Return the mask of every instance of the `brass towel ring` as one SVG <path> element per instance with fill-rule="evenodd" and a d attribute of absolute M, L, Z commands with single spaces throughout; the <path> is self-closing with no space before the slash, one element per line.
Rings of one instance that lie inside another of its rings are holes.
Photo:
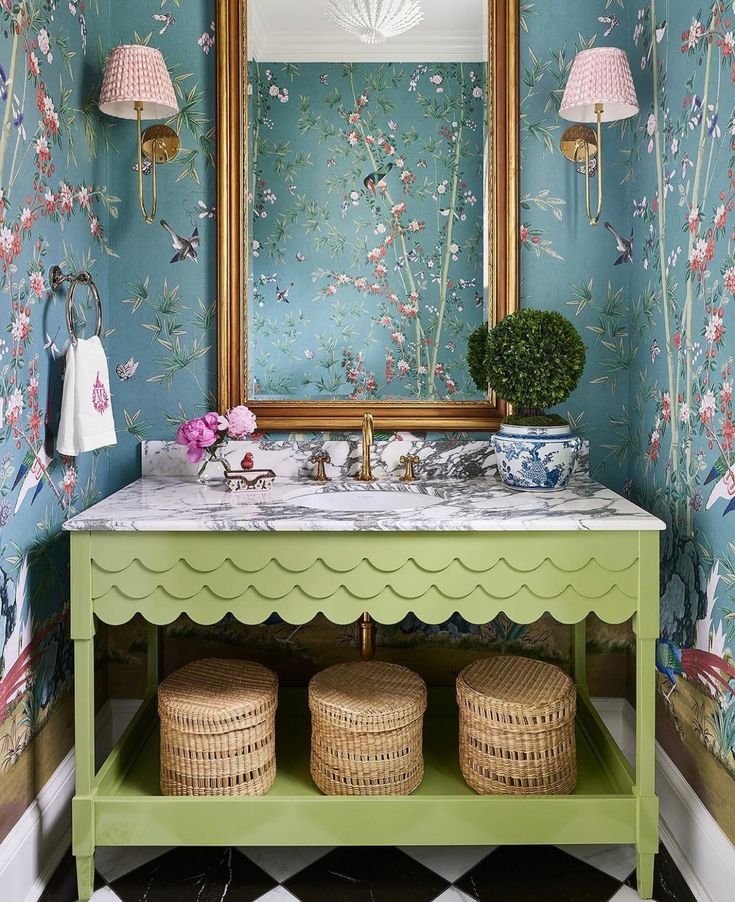
<path fill-rule="evenodd" d="M 78 284 L 85 284 L 95 300 L 96 325 L 95 336 L 100 337 L 102 330 L 102 312 L 101 299 L 97 288 L 89 272 L 83 271 L 74 275 L 70 274 L 64 275 L 59 266 L 53 266 L 51 272 L 51 286 L 54 291 L 58 291 L 63 282 L 69 282 L 70 286 L 66 297 L 65 310 L 67 326 L 72 344 L 76 347 L 78 340 L 75 329 L 74 318 L 74 294 Z"/>

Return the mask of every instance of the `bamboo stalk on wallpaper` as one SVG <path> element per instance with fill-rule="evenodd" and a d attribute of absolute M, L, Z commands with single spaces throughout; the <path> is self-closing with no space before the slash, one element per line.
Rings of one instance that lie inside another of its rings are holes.
<path fill-rule="evenodd" d="M 14 32 L 10 65 L 6 81 L 7 97 L 3 119 L 2 131 L 0 135 L 0 183 L 4 184 L 4 170 L 6 153 L 12 125 L 12 101 L 17 61 L 18 48 L 20 40 L 20 29 L 14 24 Z"/>
<path fill-rule="evenodd" d="M 422 329 L 420 319 L 420 310 L 418 302 L 418 294 L 404 235 L 401 230 L 399 236 L 405 269 L 407 273 L 411 292 L 417 296 L 416 306 L 417 310 L 415 320 L 416 364 L 417 372 L 416 377 L 418 397 L 421 391 L 419 370 L 422 341 Z M 369 143 L 365 140 L 365 130 L 360 120 L 357 125 L 365 147 L 370 158 L 373 171 L 377 171 L 378 165 Z M 354 85 L 354 77 L 350 71 L 350 84 L 353 100 L 353 110 L 358 108 L 357 96 Z M 387 183 L 384 190 L 386 197 L 392 208 L 395 203 Z M 433 381 L 433 372 L 429 374 L 429 379 Z"/>
<path fill-rule="evenodd" d="M 669 393 L 671 398 L 675 399 L 675 379 L 674 372 L 675 362 L 672 351 L 672 338 L 669 280 L 666 249 L 667 234 L 666 219 L 666 196 L 660 121 L 660 93 L 658 45 L 652 33 L 653 97 L 653 102 L 655 121 L 655 139 L 658 203 L 658 212 L 659 230 L 658 241 L 661 284 L 661 300 L 664 316 L 665 344 L 667 363 Z M 678 417 L 673 417 L 671 423 L 670 457 L 672 473 L 671 491 L 676 482 L 676 462 L 678 458 L 679 438 L 679 424 Z M 650 0 L 650 9 L 651 23 L 656 23 L 656 0 Z"/>
<path fill-rule="evenodd" d="M 447 223 L 444 256 L 440 286 L 440 303 L 430 372 L 430 397 L 435 398 L 435 374 L 446 303 L 453 230 L 457 201 L 463 127 L 465 112 L 465 94 L 464 65 L 460 64 L 459 70 L 460 102 L 460 114 L 457 120 L 457 131 L 452 178 L 450 211 Z"/>

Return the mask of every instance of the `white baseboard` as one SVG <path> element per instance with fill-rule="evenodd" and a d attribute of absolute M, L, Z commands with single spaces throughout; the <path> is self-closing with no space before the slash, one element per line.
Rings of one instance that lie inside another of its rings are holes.
<path fill-rule="evenodd" d="M 699 902 L 731 902 L 735 885 L 735 848 L 660 744 L 656 742 L 656 787 L 660 802 L 660 835 L 663 842 L 693 893 Z M 594 704 L 614 737 L 632 764 L 635 756 L 635 709 L 624 699 L 594 699 Z"/>
<path fill-rule="evenodd" d="M 71 840 L 71 801 L 74 791 L 74 749 L 67 755 L 30 805 L 0 845 L 0 883 L 2 899 L 8 902 L 37 902 L 63 856 L 69 848 Z M 95 730 L 98 766 L 106 757 L 140 704 L 140 700 L 111 700 L 106 703 L 96 717 Z"/>
<path fill-rule="evenodd" d="M 661 838 L 699 902 L 730 902 L 735 881 L 735 849 L 661 746 L 657 743 L 657 787 L 661 810 Z M 71 831 L 70 804 L 74 789 L 74 758 L 72 749 L 0 846 L 0 885 L 3 899 L 12 902 L 36 902 L 69 846 Z M 109 700 L 96 717 L 96 743 L 99 763 L 109 752 L 141 703 L 138 699 Z M 624 699 L 595 699 L 594 703 L 612 734 L 630 760 L 634 760 L 634 709 Z"/>

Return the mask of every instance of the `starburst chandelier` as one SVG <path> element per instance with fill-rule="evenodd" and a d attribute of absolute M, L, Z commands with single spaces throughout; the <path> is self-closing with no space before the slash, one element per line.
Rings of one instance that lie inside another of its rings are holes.
<path fill-rule="evenodd" d="M 326 12 L 335 23 L 346 31 L 359 37 L 362 42 L 368 44 L 382 43 L 388 38 L 401 34 L 419 24 L 423 18 L 423 12 L 418 0 L 329 0 Z"/>

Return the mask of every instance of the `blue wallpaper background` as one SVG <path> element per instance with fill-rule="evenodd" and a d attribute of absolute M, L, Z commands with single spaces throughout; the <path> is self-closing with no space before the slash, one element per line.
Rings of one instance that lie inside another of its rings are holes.
<path fill-rule="evenodd" d="M 592 468 L 596 478 L 666 517 L 671 527 L 663 542 L 662 633 L 682 647 L 698 647 L 729 660 L 735 652 L 735 560 L 730 503 L 735 494 L 732 418 L 732 337 L 727 323 L 735 281 L 732 223 L 733 44 L 730 6 L 712 0 L 696 10 L 685 0 L 567 0 L 561 15 L 557 5 L 522 4 L 521 93 L 522 127 L 522 303 L 565 312 L 573 318 L 589 345 L 588 365 L 581 385 L 564 408 L 575 426 L 592 444 Z M 214 128 L 216 31 L 213 0 L 129 0 L 124 4 L 101 2 L 86 10 L 86 57 L 79 20 L 66 3 L 37 2 L 54 19 L 50 29 L 53 63 L 30 46 L 17 58 L 36 52 L 57 111 L 65 107 L 70 126 L 51 141 L 56 177 L 108 189 L 95 198 L 96 223 L 84 204 L 75 200 L 73 217 L 35 221 L 23 245 L 12 287 L 5 281 L 7 329 L 24 335 L 15 305 L 24 302 L 32 329 L 21 339 L 26 363 L 38 355 L 39 386 L 46 386 L 53 352 L 45 336 L 63 338 L 61 303 L 34 300 L 19 284 L 58 259 L 91 266 L 104 297 L 110 364 L 139 364 L 130 379 L 114 379 L 113 400 L 119 432 L 118 447 L 77 463 L 58 460 L 52 479 L 61 501 L 47 483 L 32 506 L 27 498 L 15 513 L 21 486 L 14 483 L 28 448 L 7 429 L 3 433 L 1 548 L 8 609 L 24 610 L 16 589 L 25 559 L 34 605 L 34 626 L 63 620 L 67 598 L 65 549 L 55 541 L 62 516 L 138 476 L 138 441 L 172 436 L 179 421 L 216 405 Z M 134 173 L 134 127 L 96 116 L 94 103 L 104 56 L 118 42 L 145 41 L 163 49 L 179 94 L 181 111 L 175 122 L 185 148 L 176 162 L 160 170 L 161 215 L 178 235 L 201 237 L 197 261 L 174 262 L 171 234 L 158 223 L 145 226 L 138 213 Z M 564 126 L 557 109 L 575 51 L 602 43 L 627 48 L 641 99 L 641 116 L 605 129 L 606 173 L 603 224 L 591 229 L 583 213 L 583 178 L 557 149 Z M 662 740 L 731 837 L 735 838 L 732 810 L 735 734 L 735 703 L 727 690 L 714 698 L 689 681 L 679 680 L 675 693 L 659 707 Z M 35 76 L 26 80 L 26 136 L 19 148 L 23 186 L 7 210 L 23 236 L 23 193 L 34 196 L 36 168 Z M 46 410 L 55 411 L 58 385 L 35 392 L 29 364 L 20 372 L 24 429 L 39 456 Z M 19 730 L 21 711 L 5 717 L 0 739 L 18 758 L 44 717 Z M 69 664 L 50 680 L 46 666 L 29 671 L 30 687 L 44 686 L 45 712 L 62 693 Z M 606 224 L 634 242 L 632 259 L 624 263 Z M 0 63 L 8 73 L 14 40 L 11 31 L 0 37 Z M 16 388 L 7 380 L 0 386 L 5 418 Z M 108 213 L 104 198 L 121 197 L 117 219 Z M 0 107 L 15 127 L 11 91 Z"/>

